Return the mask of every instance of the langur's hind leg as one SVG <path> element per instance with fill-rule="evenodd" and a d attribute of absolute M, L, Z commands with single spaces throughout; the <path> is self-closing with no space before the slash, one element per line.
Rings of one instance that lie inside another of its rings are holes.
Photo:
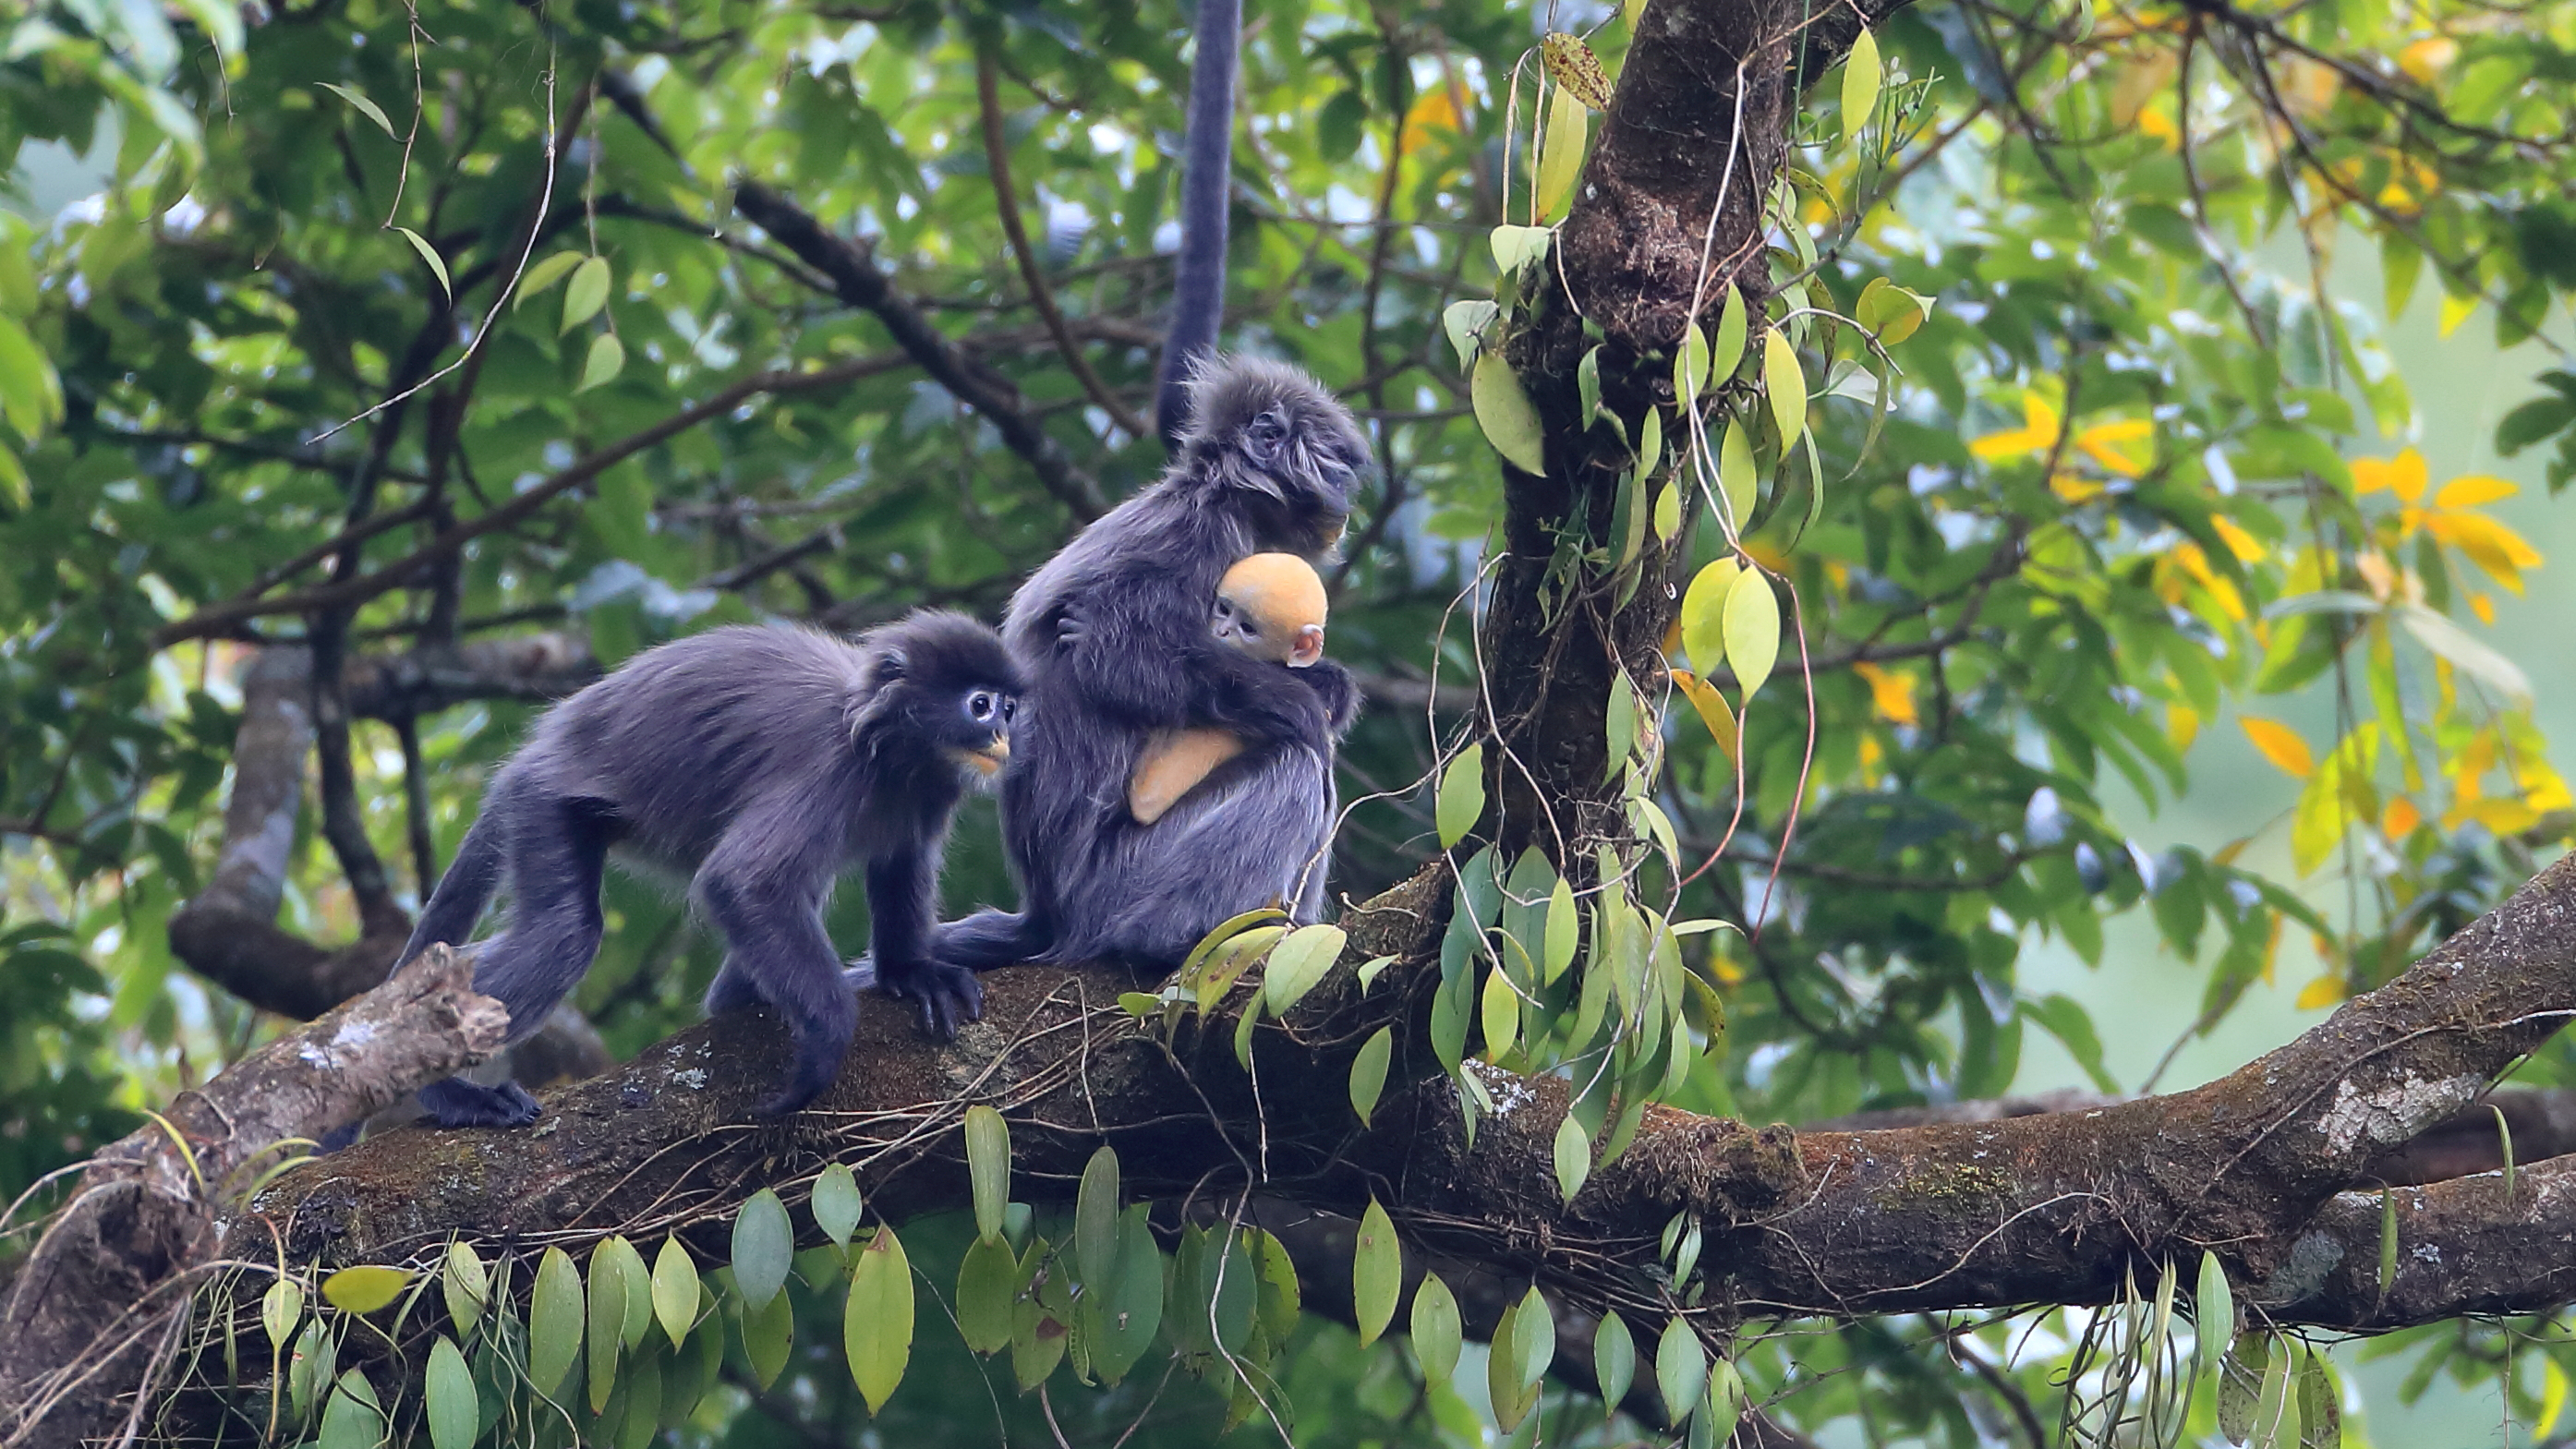
<path fill-rule="evenodd" d="M 728 831 L 699 871 L 694 888 L 703 912 L 726 939 L 726 961 L 707 1000 L 710 1011 L 733 1009 L 757 1000 L 776 1008 L 794 1036 L 794 1057 L 779 1093 L 754 1110 L 762 1118 L 781 1117 L 807 1106 L 835 1080 L 855 1030 L 858 1012 L 855 994 L 842 980 L 842 963 L 823 925 L 820 912 L 835 862 L 777 858 L 779 821 L 765 812 L 749 812 Z"/>
<path fill-rule="evenodd" d="M 535 1033 L 588 968 L 604 933 L 599 897 L 604 859 L 615 824 L 594 802 L 557 798 L 531 801 L 510 810 L 509 869 L 513 894 L 509 928 L 481 946 L 475 973 L 475 990 L 502 1001 L 511 1018 L 505 1042 L 513 1044 Z M 422 1090 L 419 1098 L 440 1127 L 523 1125 L 537 1116 L 536 1100 L 513 1083 L 494 1088 L 452 1077 Z"/>

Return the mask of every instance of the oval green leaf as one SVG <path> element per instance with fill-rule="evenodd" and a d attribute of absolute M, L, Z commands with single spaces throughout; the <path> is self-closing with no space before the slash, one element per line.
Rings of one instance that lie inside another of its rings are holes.
<path fill-rule="evenodd" d="M 362 92 L 353 86 L 322 81 L 321 87 L 339 96 L 377 125 L 390 138 L 400 139 L 386 113 Z"/>
<path fill-rule="evenodd" d="M 469 1449 L 480 1433 L 480 1406 L 471 1371 L 461 1351 L 451 1339 L 441 1334 L 433 1343 L 424 1374 L 424 1418 L 433 1449 Z"/>
<path fill-rule="evenodd" d="M 489 1274 L 475 1249 L 463 1239 L 452 1241 L 446 1256 L 442 1278 L 442 1291 L 454 1330 L 460 1337 L 470 1332 L 477 1323 L 489 1297 Z"/>
<path fill-rule="evenodd" d="M 1545 474 L 1543 427 L 1517 375 L 1499 352 L 1488 350 L 1477 359 L 1471 374 L 1471 400 L 1475 417 L 1487 440 L 1514 468 L 1537 477 Z"/>
<path fill-rule="evenodd" d="M 1589 1135 L 1570 1112 L 1561 1122 L 1556 1132 L 1553 1147 L 1554 1167 L 1564 1200 L 1570 1204 L 1582 1188 L 1591 1168 Z"/>
<path fill-rule="evenodd" d="M 582 376 L 574 391 L 579 393 L 612 381 L 622 370 L 626 357 L 622 344 L 614 333 L 602 332 L 593 338 L 586 355 Z"/>
<path fill-rule="evenodd" d="M 1707 1390 L 1701 1411 L 1706 1421 L 1709 1441 L 1713 1444 L 1729 1444 L 1741 1417 L 1745 1398 L 1741 1377 L 1734 1364 L 1720 1356 L 1711 1366 Z"/>
<path fill-rule="evenodd" d="M 1876 107 L 1883 79 L 1880 50 L 1873 34 L 1865 28 L 1859 32 L 1845 61 L 1842 82 L 1842 115 L 1845 138 L 1856 137 L 1869 120 Z"/>
<path fill-rule="evenodd" d="M 1480 741 L 1470 744 L 1453 759 L 1445 770 L 1437 791 L 1435 813 L 1438 834 L 1444 850 L 1454 848 L 1466 835 L 1483 813 L 1486 801 L 1482 769 L 1482 746 Z"/>
<path fill-rule="evenodd" d="M 673 1237 L 666 1237 L 654 1263 L 651 1278 L 651 1297 L 653 1310 L 671 1344 L 676 1348 L 684 1343 L 694 1323 L 700 1295 L 700 1284 L 694 1261 Z"/>
<path fill-rule="evenodd" d="M 1462 1322 L 1454 1294 L 1436 1273 L 1426 1272 L 1415 1292 L 1410 1315 L 1411 1345 L 1427 1384 L 1443 1384 L 1452 1379 L 1461 1351 Z"/>
<path fill-rule="evenodd" d="M 603 1414 L 614 1387 L 627 1307 L 627 1282 L 606 1243 L 590 1259 L 587 1276 L 586 1383 L 592 1414 Z"/>
<path fill-rule="evenodd" d="M 610 1238 L 594 1254 L 594 1274 L 603 1255 L 618 1275 L 624 1292 L 623 1313 L 620 1323 L 620 1337 L 625 1348 L 631 1351 L 640 1345 L 653 1320 L 652 1279 L 639 1251 L 623 1235 Z"/>
<path fill-rule="evenodd" d="M 338 1270 L 323 1281 L 321 1292 L 325 1300 L 341 1311 L 362 1314 L 376 1311 L 391 1303 L 409 1283 L 412 1275 L 406 1269 L 377 1265 L 363 1265 Z"/>
<path fill-rule="evenodd" d="M 783 1203 L 771 1189 L 763 1188 L 752 1196 L 738 1212 L 731 1239 L 731 1260 L 737 1285 L 747 1306 L 756 1309 L 765 1308 L 781 1289 L 789 1270 L 793 1254 L 793 1230 Z"/>
<path fill-rule="evenodd" d="M 1662 457 L 1663 441 L 1659 407 L 1649 405 L 1641 423 L 1638 453 L 1638 471 L 1641 476 L 1652 475 Z"/>
<path fill-rule="evenodd" d="M 262 1298 L 262 1328 L 273 1348 L 282 1349 L 289 1344 L 292 1333 L 302 1316 L 304 1300 L 302 1287 L 292 1280 L 281 1278 L 272 1284 Z"/>
<path fill-rule="evenodd" d="M 914 1296 L 908 1259 L 891 1226 L 875 1232 L 855 1267 L 845 1310 L 844 1347 L 852 1377 L 873 1414 L 878 1413 L 903 1379 L 914 1329 Z"/>
<path fill-rule="evenodd" d="M 1498 1063 L 1511 1049 L 1518 1035 L 1520 1000 L 1505 971 L 1497 965 L 1487 972 L 1481 991 L 1479 1009 L 1479 1022 L 1483 1035 L 1485 1060 Z"/>
<path fill-rule="evenodd" d="M 1729 509 L 1727 523 L 1730 536 L 1739 536 L 1749 526 L 1751 513 L 1757 500 L 1757 476 L 1755 460 L 1748 431 L 1739 418 L 1730 421 L 1723 435 L 1720 448 L 1719 473 L 1720 489 Z"/>
<path fill-rule="evenodd" d="M 1692 668 L 1702 677 L 1712 677 L 1725 660 L 1724 612 L 1731 589 L 1742 570 L 1733 557 L 1722 557 L 1701 568 L 1685 592 L 1681 613 L 1682 642 Z"/>
<path fill-rule="evenodd" d="M 1764 344 L 1764 387 L 1781 440 L 1783 456 L 1804 429 L 1807 404 L 1806 383 L 1794 349 L 1782 331 L 1775 327 L 1766 333 Z"/>
<path fill-rule="evenodd" d="M 964 1120 L 964 1136 L 972 1186 L 973 1202 L 979 1237 L 987 1241 L 1001 1240 L 1010 1162 L 1008 1125 L 996 1110 L 982 1103 L 967 1107 Z"/>
<path fill-rule="evenodd" d="M 2205 1376 L 2215 1367 L 2234 1337 L 2234 1309 L 2231 1286 L 2224 1266 L 2213 1251 L 2205 1249 L 2198 1275 L 2195 1298 L 2195 1338 L 2194 1377 Z"/>
<path fill-rule="evenodd" d="M 565 250 L 546 257 L 530 266 L 523 275 L 514 297 L 512 306 L 514 311 L 530 298 L 548 289 L 585 260 L 584 254 Z"/>
<path fill-rule="evenodd" d="M 1391 1220 L 1373 1196 L 1361 1220 L 1355 1246 L 1354 1297 L 1356 1324 L 1363 1348 L 1374 1342 L 1391 1321 L 1401 1284 L 1401 1254 Z"/>
<path fill-rule="evenodd" d="M 785 1294 L 774 1294 L 764 1308 L 745 1308 L 742 1318 L 742 1333 L 745 1355 L 758 1385 L 765 1390 L 775 1382 L 792 1354 L 794 1317 L 791 1300 Z"/>
<path fill-rule="evenodd" d="M 862 1216 L 863 1198 L 852 1171 L 845 1163 L 833 1163 L 819 1176 L 811 1193 L 809 1207 L 818 1225 L 834 1244 L 846 1248 Z"/>
<path fill-rule="evenodd" d="M 452 287 L 446 265 L 433 246 L 417 232 L 407 227 L 395 226 L 396 230 L 407 240 L 422 259 L 432 270 L 440 286 L 443 296 L 452 294 Z"/>
<path fill-rule="evenodd" d="M 1618 1312 L 1603 1314 L 1596 1327 L 1593 1353 L 1596 1381 L 1605 1405 L 1616 1406 L 1622 1402 L 1633 1382 L 1636 1359 L 1632 1333 Z"/>
<path fill-rule="evenodd" d="M 559 334 L 567 333 L 596 315 L 604 305 L 610 289 L 612 278 L 610 266 L 604 257 L 590 256 L 579 262 L 573 272 L 566 293 Z"/>
<path fill-rule="evenodd" d="M 534 1282 L 529 1321 L 529 1380 L 538 1394 L 551 1395 L 557 1390 L 582 1347 L 584 1311 L 580 1275 L 569 1257 L 558 1247 L 549 1247 L 543 1254 Z"/>
<path fill-rule="evenodd" d="M 1780 617 L 1769 579 L 1758 570 L 1748 570 L 1735 580 L 1729 590 L 1723 616 L 1726 657 L 1730 660 L 1741 689 L 1741 698 L 1748 702 L 1772 671 L 1779 649 Z"/>
<path fill-rule="evenodd" d="M 1337 962 L 1348 940 L 1342 928 L 1319 924 L 1298 928 L 1274 947 L 1264 970 L 1264 993 L 1271 1015 L 1283 1015 L 1308 993 Z"/>
<path fill-rule="evenodd" d="M 1709 377 L 1720 385 L 1733 378 L 1742 363 L 1749 325 L 1748 309 L 1740 288 L 1729 282 L 1710 356 Z"/>
<path fill-rule="evenodd" d="M 1091 1156 L 1082 1175 L 1077 1192 L 1075 1237 L 1076 1265 L 1085 1285 L 1107 1286 L 1116 1273 L 1119 1242 L 1120 1169 L 1116 1151 L 1105 1143 Z"/>
<path fill-rule="evenodd" d="M 1007 1243 L 998 1237 L 980 1238 L 970 1245 L 959 1268 L 956 1308 L 961 1337 L 972 1351 L 993 1354 L 1010 1345 L 1015 1300 L 1018 1286 L 1018 1265 Z"/>
<path fill-rule="evenodd" d="M 1595 346 L 1586 350 L 1578 365 L 1577 376 L 1579 409 L 1584 425 L 1588 428 L 1598 412 L 1601 388 L 1599 370 L 1601 346 Z"/>
<path fill-rule="evenodd" d="M 1559 874 L 1551 893 L 1545 922 L 1543 952 L 1541 961 L 1542 981 L 1552 985 L 1572 963 L 1579 945 L 1579 910 L 1570 882 Z"/>
<path fill-rule="evenodd" d="M 1350 1100 L 1363 1126 L 1368 1125 L 1383 1088 L 1390 1064 L 1392 1038 L 1391 1027 L 1381 1026 L 1363 1045 L 1354 1058 L 1349 1080 Z"/>
<path fill-rule="evenodd" d="M 1677 1316 L 1669 1322 L 1659 1341 L 1655 1364 L 1656 1381 L 1671 1421 L 1678 1423 L 1696 1407 L 1705 1385 L 1708 1358 L 1698 1338 L 1683 1319 Z"/>
<path fill-rule="evenodd" d="M 1679 533 L 1681 521 L 1681 499 L 1678 491 L 1670 480 L 1664 480 L 1658 487 L 1652 509 L 1652 524 L 1654 535 L 1658 542 L 1669 542 Z"/>

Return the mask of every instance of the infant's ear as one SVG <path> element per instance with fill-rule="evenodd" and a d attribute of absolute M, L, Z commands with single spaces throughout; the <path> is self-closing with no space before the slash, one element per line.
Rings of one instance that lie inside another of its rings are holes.
<path fill-rule="evenodd" d="M 1289 651 L 1286 661 L 1291 668 L 1308 667 L 1320 661 L 1324 652 L 1325 631 L 1322 625 L 1308 624 L 1299 629 Z"/>

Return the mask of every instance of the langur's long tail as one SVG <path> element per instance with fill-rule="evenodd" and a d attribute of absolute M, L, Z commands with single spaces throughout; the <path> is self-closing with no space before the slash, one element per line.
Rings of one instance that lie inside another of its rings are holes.
<path fill-rule="evenodd" d="M 504 858 L 505 809 L 496 808 L 497 801 L 488 797 L 484 808 L 460 844 L 458 855 L 441 877 L 395 963 L 398 967 L 434 942 L 463 946 L 497 888 Z"/>

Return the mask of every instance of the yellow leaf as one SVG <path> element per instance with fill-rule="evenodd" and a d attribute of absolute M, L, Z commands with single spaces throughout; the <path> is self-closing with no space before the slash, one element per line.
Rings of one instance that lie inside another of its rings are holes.
<path fill-rule="evenodd" d="M 2522 801 L 2496 798 L 2481 801 L 2468 812 L 2468 818 L 2484 826 L 2492 833 L 2499 836 L 2518 835 L 2538 825 L 2539 814 Z"/>
<path fill-rule="evenodd" d="M 2200 720 L 2198 712 L 2190 706 L 2170 703 L 2167 707 L 2167 735 L 2177 752 L 2186 751 L 2196 738 Z"/>
<path fill-rule="evenodd" d="M 1723 662 L 1725 647 L 1723 617 L 1726 600 L 1741 567 L 1732 557 L 1722 557 L 1703 567 L 1686 590 L 1680 614 L 1682 644 L 1692 666 L 1703 676 L 1714 672 Z"/>
<path fill-rule="evenodd" d="M 2445 294 L 2441 303 L 2438 333 L 2440 338 L 2447 339 L 2475 310 L 2478 298 L 2475 294 L 2459 297 L 2455 297 Z"/>
<path fill-rule="evenodd" d="M 1723 613 L 1724 650 L 1741 686 L 1741 696 L 1747 703 L 1770 675 L 1777 656 L 1781 623 L 1777 601 L 1768 577 L 1759 571 L 1747 571 L 1737 577 L 1729 589 Z"/>
<path fill-rule="evenodd" d="M 1406 157 L 1433 139 L 1433 133 L 1439 131 L 1458 132 L 1461 128 L 1461 115 L 1455 98 L 1446 86 L 1425 92 L 1406 114 L 1403 131 L 1402 152 Z"/>
<path fill-rule="evenodd" d="M 2160 142 L 2167 151 L 2178 150 L 2181 138 L 2179 128 L 2171 117 L 2167 115 L 2164 106 L 2160 103 L 2141 109 L 2136 118 L 2136 125 L 2140 132 Z"/>
<path fill-rule="evenodd" d="M 2253 563 L 2264 557 L 2266 550 L 2264 545 L 2234 521 L 2222 515 L 2214 515 L 2211 519 L 2213 529 L 2240 563 Z"/>
<path fill-rule="evenodd" d="M 2070 473 L 2060 472 L 2048 480 L 2051 490 L 2070 505 L 2080 505 L 2104 494 L 2108 485 Z"/>
<path fill-rule="evenodd" d="M 1734 716 L 1719 691 L 1695 675 L 1685 670 L 1672 670 L 1671 677 L 1709 730 L 1719 749 L 1732 761 L 1736 756 L 1738 745 L 1738 727 Z"/>
<path fill-rule="evenodd" d="M 1860 662 L 1853 665 L 1854 673 L 1864 680 L 1871 690 L 1873 707 L 1880 716 L 1897 725 L 1912 727 L 1919 723 L 1919 713 L 1914 698 L 1914 681 L 1911 676 L 1893 673 L 1869 662 Z"/>
<path fill-rule="evenodd" d="M 2446 36 L 2430 36 L 2413 41 L 2401 50 L 2397 58 L 2400 69 L 2420 83 L 2430 85 L 2441 71 L 2447 68 L 2457 56 L 2458 44 Z M 2544 1427 L 2538 1431 L 2538 1437 L 2547 1438 L 2548 1430 Z"/>
<path fill-rule="evenodd" d="M 1780 436 L 1784 457 L 1788 447 L 1796 441 L 1805 428 L 1807 401 L 1806 382 L 1795 351 L 1781 331 L 1774 327 L 1765 337 L 1763 374 L 1765 391 Z"/>
<path fill-rule="evenodd" d="M 2304 1011 L 2326 1008 L 2342 1000 L 2347 996 L 2345 985 L 2341 979 L 2330 973 L 2312 980 L 2300 993 L 2295 1002 L 2296 1009 Z"/>
<path fill-rule="evenodd" d="M 2472 611 L 2482 623 L 2492 627 L 2495 622 L 2496 612 L 2492 598 L 2484 593 L 2475 593 L 2470 596 L 2469 603 Z"/>
<path fill-rule="evenodd" d="M 2422 821 L 2419 809 L 2405 796 L 2391 798 L 2384 810 L 2381 823 L 2382 834 L 2392 841 L 2400 841 L 2412 834 Z"/>
<path fill-rule="evenodd" d="M 2408 447 L 2393 459 L 2355 459 L 2350 466 L 2357 494 L 2366 494 L 2384 489 L 2392 490 L 2401 501 L 2411 505 L 2420 500 L 2429 482 L 2425 461 L 2417 450 Z"/>
<path fill-rule="evenodd" d="M 2035 392 L 2025 392 L 2025 427 L 1989 435 L 1970 442 L 1971 454 L 1985 461 L 2002 461 L 2044 452 L 2055 446 L 2060 434 L 2060 419 L 2055 410 Z"/>
<path fill-rule="evenodd" d="M 2123 420 L 2100 424 L 2082 430 L 2072 439 L 2075 445 L 2106 470 L 2123 477 L 2136 477 L 2144 472 L 2148 459 L 2137 456 L 2148 451 L 2141 449 L 2125 449 L 2119 446 L 2152 439 L 2154 424 L 2145 420 Z"/>
<path fill-rule="evenodd" d="M 2314 760 L 2309 748 L 2301 737 L 2287 727 L 2275 721 L 2258 717 L 2244 716 L 2239 721 L 2241 727 L 2260 753 L 2273 765 L 2294 778 L 2307 779 L 2314 771 Z"/>
<path fill-rule="evenodd" d="M 2479 514 L 2433 514 L 2424 519 L 2426 531 L 2460 551 L 2503 586 L 2518 595 L 2523 592 L 2520 571 L 2539 566 L 2543 557 L 2514 531 Z"/>
<path fill-rule="evenodd" d="M 1875 108 L 1882 84 L 1882 64 L 1879 46 L 1873 34 L 1866 27 L 1860 31 L 1846 59 L 1842 84 L 1842 118 L 1845 137 L 1856 136 L 1869 120 Z"/>
<path fill-rule="evenodd" d="M 393 1266 L 363 1265 L 339 1270 L 324 1280 L 321 1291 L 327 1302 L 346 1312 L 363 1314 L 375 1311 L 391 1303 L 410 1282 L 412 1276 L 408 1270 Z"/>
<path fill-rule="evenodd" d="M 1552 95 L 1541 145 L 1536 185 L 1536 205 L 1539 218 L 1555 217 L 1572 195 L 1588 141 L 1589 114 L 1582 100 L 1566 87 L 1558 86 Z"/>
<path fill-rule="evenodd" d="M 2518 485 L 2499 477 L 2471 474 L 2458 477 L 2446 482 L 2435 496 L 2434 506 L 2446 510 L 2481 506 L 2514 496 L 2519 492 Z"/>

